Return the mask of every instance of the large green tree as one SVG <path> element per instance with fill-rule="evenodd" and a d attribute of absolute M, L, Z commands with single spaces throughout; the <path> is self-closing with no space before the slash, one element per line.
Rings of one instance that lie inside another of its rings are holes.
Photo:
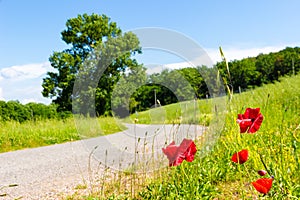
<path fill-rule="evenodd" d="M 47 77 L 43 79 L 43 89 L 42 93 L 44 97 L 52 98 L 54 103 L 58 105 L 58 111 L 72 111 L 72 99 L 75 96 L 80 97 L 77 105 L 82 107 L 78 111 L 87 114 L 91 109 L 95 109 L 96 113 L 100 115 L 110 111 L 110 105 L 112 88 L 117 82 L 120 77 L 120 73 L 125 71 L 128 68 L 132 68 L 139 64 L 133 59 L 131 59 L 131 55 L 135 53 L 140 53 L 139 42 L 137 37 L 132 32 L 122 33 L 121 29 L 105 15 L 91 14 L 92 15 L 84 14 L 67 20 L 66 25 L 66 30 L 62 31 L 62 40 L 71 47 L 61 52 L 55 52 L 50 56 L 49 60 L 55 71 L 47 73 Z M 79 75 L 81 79 L 88 79 L 95 83 L 87 86 L 86 90 L 74 95 L 73 90 L 74 84 Z M 95 106 L 84 109 L 82 108 L 84 101 L 84 96 L 87 97 L 88 95 L 93 96 L 95 101 Z M 90 89 L 91 85 L 96 88 Z M 93 76 L 92 72 L 98 74 Z"/>

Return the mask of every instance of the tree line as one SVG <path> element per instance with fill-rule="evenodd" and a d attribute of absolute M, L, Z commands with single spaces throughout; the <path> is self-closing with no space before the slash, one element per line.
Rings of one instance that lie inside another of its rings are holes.
<path fill-rule="evenodd" d="M 57 119 L 63 119 L 67 117 L 71 116 L 71 112 L 57 112 L 57 106 L 54 104 L 47 105 L 40 103 L 33 103 L 35 102 L 28 103 L 24 105 L 22 104 L 18 101 L 8 101 L 6 102 L 1 100 L 0 103 L 0 121 L 10 121 L 12 120 L 17 121 L 22 123 L 23 122 L 30 120 L 36 120 Z"/>
<path fill-rule="evenodd" d="M 234 60 L 228 63 L 230 74 L 230 76 L 227 71 L 225 62 L 218 62 L 215 66 L 220 72 L 221 76 L 224 78 L 226 83 L 230 85 L 230 87 L 233 91 L 238 92 L 239 88 L 244 90 L 260 86 L 263 84 L 273 83 L 281 78 L 279 77 L 294 75 L 298 73 L 300 69 L 300 47 L 288 47 L 278 52 L 274 52 L 266 54 L 260 54 L 255 57 L 250 57 L 239 60 Z"/>

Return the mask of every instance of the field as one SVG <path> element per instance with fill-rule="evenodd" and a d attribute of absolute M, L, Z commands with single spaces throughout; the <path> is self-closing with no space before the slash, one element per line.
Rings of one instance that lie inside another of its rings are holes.
<path fill-rule="evenodd" d="M 87 119 L 81 118 L 80 120 L 80 124 L 75 124 L 79 122 L 73 118 L 68 118 L 64 120 L 50 119 L 52 120 L 46 120 L 28 121 L 21 123 L 14 121 L 0 122 L 0 128 L 1 126 L 0 135 L 0 152 L 5 152 L 27 148 L 30 148 L 48 145 L 55 144 L 77 140 L 92 137 L 114 133 L 125 129 L 125 127 L 115 120 L 111 118 L 108 117 L 104 118 L 98 118 L 99 126 L 101 126 L 101 132 L 97 131 L 89 127 L 92 119 L 88 118 Z M 85 127 L 85 134 L 81 135 L 79 134 L 76 126 Z"/>
<path fill-rule="evenodd" d="M 226 97 L 220 98 L 219 102 L 226 102 L 226 109 L 217 115 L 213 112 L 217 102 L 213 100 L 199 102 L 200 112 L 192 110 L 193 106 L 183 106 L 189 114 L 197 117 L 202 124 L 210 124 L 209 128 L 203 137 L 195 141 L 198 151 L 193 162 L 184 162 L 180 165 L 175 167 L 166 167 L 154 172 L 141 174 L 117 172 L 111 182 L 101 184 L 101 192 L 93 192 L 87 197 L 73 195 L 70 199 L 152 199 L 280 199 L 300 199 L 300 161 L 300 120 L 299 116 L 300 104 L 300 76 L 284 78 L 279 82 L 263 86 L 253 90 L 239 94 L 235 94 L 231 101 Z M 133 115 L 128 121 L 135 120 L 139 123 L 179 123 L 183 121 L 186 114 L 182 108 L 182 104 L 174 104 Z M 247 107 L 252 108 L 259 108 L 264 118 L 260 129 L 255 133 L 240 133 L 239 126 L 236 122 L 237 115 L 245 112 Z M 259 170 L 266 170 L 270 173 L 265 175 L 265 179 L 274 176 L 271 190 L 265 195 L 255 190 L 251 183 L 262 177 L 256 172 Z M 238 164 L 231 161 L 232 154 L 246 148 L 249 152 L 249 160 L 243 164 Z M 213 146 L 209 146 L 211 139 L 215 139 L 218 137 Z M 216 123 L 218 116 L 225 122 Z M 223 126 L 215 128 L 212 124 Z M 188 121 L 194 119 L 192 116 Z"/>

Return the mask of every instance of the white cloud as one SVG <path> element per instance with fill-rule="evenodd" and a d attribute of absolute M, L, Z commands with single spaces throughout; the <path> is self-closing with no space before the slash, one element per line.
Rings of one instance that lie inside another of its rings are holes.
<path fill-rule="evenodd" d="M 46 62 L 42 63 L 38 63 L 22 65 L 18 65 L 5 68 L 2 68 L 0 71 L 0 80 L 7 79 L 7 80 L 10 79 L 16 81 L 24 80 L 29 79 L 37 78 L 41 76 L 46 74 L 47 70 L 48 72 L 50 68 L 50 64 L 49 62 Z"/>
<path fill-rule="evenodd" d="M 39 102 L 49 104 L 51 100 L 43 97 L 41 93 L 42 89 L 42 79 L 48 71 L 54 71 L 51 67 L 49 62 L 45 62 L 43 63 L 37 63 L 21 65 L 4 68 L 0 70 L 0 83 L 1 87 L 0 94 L 0 99 L 11 100 L 19 100 L 20 102 L 25 104 L 29 102 Z"/>
<path fill-rule="evenodd" d="M 189 62 L 181 62 L 177 63 L 173 63 L 164 65 L 165 68 L 173 69 L 177 69 L 189 67 L 193 67 L 193 64 Z"/>
<path fill-rule="evenodd" d="M 146 73 L 150 75 L 150 74 L 159 73 L 162 71 L 164 70 L 162 69 L 164 69 L 162 65 L 159 66 L 159 65 L 155 67 L 148 67 L 147 65 L 147 68 Z"/>
<path fill-rule="evenodd" d="M 164 70 L 167 69 L 177 69 L 189 67 L 194 67 L 193 63 L 187 62 L 179 62 L 177 63 L 164 64 L 160 65 L 159 64 L 155 65 L 146 65 L 147 69 L 147 74 L 150 74 L 159 73 Z"/>
<path fill-rule="evenodd" d="M 27 98 L 29 99 L 25 98 L 27 99 L 22 99 L 20 102 L 23 104 L 25 104 L 33 102 L 39 102 L 39 100 L 35 98 Z"/>

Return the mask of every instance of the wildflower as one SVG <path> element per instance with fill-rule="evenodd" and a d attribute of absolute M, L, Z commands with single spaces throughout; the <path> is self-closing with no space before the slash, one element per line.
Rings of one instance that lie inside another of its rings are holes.
<path fill-rule="evenodd" d="M 268 173 L 264 170 L 258 170 L 258 174 L 261 176 L 263 176 L 267 174 Z"/>
<path fill-rule="evenodd" d="M 231 159 L 233 162 L 237 163 L 242 164 L 246 162 L 248 160 L 249 156 L 248 150 L 244 149 L 238 152 L 234 153 Z"/>
<path fill-rule="evenodd" d="M 246 132 L 250 133 L 254 133 L 259 130 L 263 120 L 263 116 L 260 112 L 260 108 L 246 108 L 246 110 L 244 114 L 238 114 L 238 119 L 236 120 L 240 127 L 240 133 L 244 133 Z"/>
<path fill-rule="evenodd" d="M 166 155 L 169 161 L 169 166 L 175 166 L 179 165 L 185 160 L 189 162 L 192 162 L 197 151 L 195 143 L 192 140 L 184 139 L 183 140 L 179 146 L 176 146 L 174 141 L 167 146 L 166 148 L 162 148 L 163 153 Z"/>
<path fill-rule="evenodd" d="M 258 192 L 265 194 L 267 194 L 270 190 L 272 186 L 273 178 L 274 177 L 270 178 L 263 178 L 256 180 L 258 181 L 252 182 L 252 184 Z"/>

